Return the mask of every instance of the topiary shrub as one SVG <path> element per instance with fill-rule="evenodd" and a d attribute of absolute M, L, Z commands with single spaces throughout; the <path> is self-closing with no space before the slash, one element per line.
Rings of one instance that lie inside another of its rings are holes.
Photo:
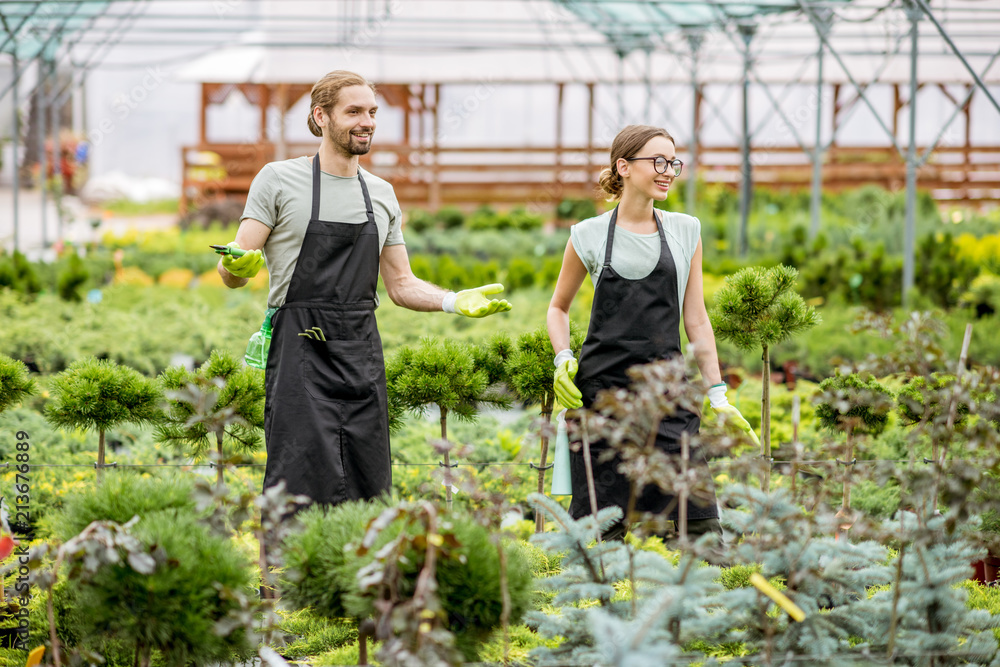
<path fill-rule="evenodd" d="M 90 357 L 76 361 L 63 372 L 53 378 L 51 388 L 53 399 L 45 407 L 45 418 L 54 426 L 97 430 L 99 434 L 97 469 L 98 480 L 102 480 L 105 454 L 105 434 L 108 429 L 126 423 L 141 425 L 157 423 L 162 417 L 159 405 L 162 396 L 158 384 L 131 368 L 108 361 Z"/>
<path fill-rule="evenodd" d="M 892 404 L 892 393 L 874 378 L 862 379 L 857 373 L 826 378 L 820 385 L 821 392 L 825 392 L 816 406 L 815 414 L 824 428 L 833 431 L 842 432 L 849 431 L 854 434 L 877 436 L 883 432 L 888 422 L 888 417 Z"/>
<path fill-rule="evenodd" d="M 329 509 L 311 508 L 298 515 L 305 529 L 285 541 L 286 568 L 281 585 L 283 600 L 297 608 L 311 607 L 317 615 L 332 618 L 348 617 L 365 618 L 376 615 L 375 599 L 361 590 L 357 575 L 359 570 L 372 562 L 379 549 L 401 533 L 402 525 L 398 521 L 382 530 L 374 547 L 361 557 L 353 547 L 360 543 L 370 522 L 386 509 L 385 504 L 353 501 Z M 476 660 L 478 648 L 501 622 L 502 605 L 499 555 L 488 530 L 466 515 L 455 513 L 443 517 L 459 545 L 454 550 L 460 557 L 439 559 L 436 566 L 437 590 L 449 630 L 455 634 L 457 646 L 468 660 Z M 515 543 L 506 543 L 508 589 L 511 605 L 511 623 L 516 623 L 532 601 L 531 557 Z M 405 581 L 401 596 L 411 595 L 423 563 L 422 553 L 412 552 L 398 564 Z"/>
<path fill-rule="evenodd" d="M 264 419 L 264 371 L 246 365 L 228 350 L 213 350 L 209 359 L 194 372 L 178 366 L 167 369 L 160 377 L 161 386 L 168 392 L 168 410 L 161 424 L 157 425 L 157 436 L 162 441 L 173 445 L 196 459 L 204 457 L 214 447 L 217 458 L 217 482 L 220 488 L 224 481 L 224 449 L 244 456 L 261 448 Z"/>

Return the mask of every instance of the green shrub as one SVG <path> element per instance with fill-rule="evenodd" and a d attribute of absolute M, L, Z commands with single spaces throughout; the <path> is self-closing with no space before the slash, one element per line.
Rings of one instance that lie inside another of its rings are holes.
<path fill-rule="evenodd" d="M 929 394 L 932 399 L 935 393 L 945 390 L 957 381 L 955 375 L 943 374 L 934 374 L 929 388 L 926 377 L 916 376 L 901 388 L 897 395 L 898 407 L 898 413 L 903 424 L 910 425 L 917 424 L 923 420 L 932 421 L 938 418 L 948 409 L 948 405 L 933 402 L 928 406 L 926 400 Z M 959 403 L 956 407 L 956 423 L 960 423 L 969 412 L 969 403 Z"/>
<path fill-rule="evenodd" d="M 435 217 L 445 230 L 455 229 L 463 226 L 465 221 L 465 215 L 459 207 L 451 206 L 446 206 L 438 210 Z"/>
<path fill-rule="evenodd" d="M 8 287 L 15 291 L 28 295 L 36 294 L 42 290 L 42 284 L 35 269 L 22 253 L 15 251 L 12 256 L 8 256 L 5 251 L 0 251 L 0 287 Z"/>
<path fill-rule="evenodd" d="M 517 207 L 508 212 L 507 215 L 512 228 L 524 231 L 529 231 L 541 228 L 544 223 L 544 217 L 540 215 L 528 212 L 522 207 Z"/>
<path fill-rule="evenodd" d="M 536 276 L 536 270 L 534 264 L 524 259 L 515 259 L 510 262 L 507 271 L 507 278 L 504 284 L 509 291 L 531 287 L 535 284 Z"/>
<path fill-rule="evenodd" d="M 975 308 L 977 319 L 1000 312 L 1000 277 L 990 272 L 983 272 L 971 281 L 966 292 L 960 298 L 960 305 Z"/>
<path fill-rule="evenodd" d="M 591 199 L 564 199 L 558 205 L 556 211 L 557 218 L 561 220 L 579 221 L 597 216 L 597 208 L 595 202 Z"/>
<path fill-rule="evenodd" d="M 238 602 L 221 597 L 219 587 L 248 594 L 253 592 L 251 561 L 227 539 L 213 534 L 189 512 L 172 509 L 146 513 L 131 531 L 147 549 L 161 551 L 165 561 L 151 574 L 141 574 L 124 563 L 107 567 L 86 583 L 74 582 L 77 594 L 77 605 L 83 625 L 81 633 L 89 643 L 105 639 L 120 639 L 135 646 L 157 650 L 168 665 L 201 665 L 248 659 L 254 652 L 242 628 L 223 638 L 216 633 L 216 623 L 239 611 Z"/>
<path fill-rule="evenodd" d="M 37 385 L 29 375 L 27 368 L 22 362 L 0 354 L 0 414 L 8 408 L 20 402 L 37 391 Z"/>
<path fill-rule="evenodd" d="M 510 227 L 509 220 L 506 216 L 499 215 L 491 206 L 485 204 L 478 207 L 470 216 L 466 222 L 467 228 L 471 230 L 479 230 L 502 229 Z"/>
<path fill-rule="evenodd" d="M 80 533 L 93 521 L 106 520 L 124 524 L 136 515 L 144 516 L 169 509 L 182 514 L 195 514 L 195 503 L 192 496 L 194 487 L 190 477 L 180 475 L 156 478 L 144 478 L 139 475 L 124 471 L 117 471 L 96 488 L 72 494 L 65 500 L 64 510 L 56 515 L 51 522 L 53 535 L 63 542 Z"/>
<path fill-rule="evenodd" d="M 951 232 L 942 234 L 928 234 L 921 239 L 916 250 L 915 265 L 915 286 L 937 306 L 948 309 L 958 304 L 960 297 L 964 294 L 980 270 L 971 260 L 961 257 Z"/>
<path fill-rule="evenodd" d="M 398 522 L 383 530 L 373 548 L 363 557 L 347 545 L 360 543 L 369 521 L 380 514 L 385 506 L 361 501 L 344 503 L 331 509 L 311 508 L 300 514 L 305 530 L 286 540 L 286 569 L 282 583 L 283 598 L 297 608 L 311 606 L 316 614 L 332 618 L 348 615 L 364 618 L 376 615 L 375 602 L 369 594 L 360 590 L 357 575 L 360 569 L 372 561 L 377 550 L 399 534 L 402 526 Z M 446 519 L 459 544 L 457 551 L 461 558 L 443 558 L 437 562 L 438 594 L 451 631 L 456 634 L 456 643 L 469 660 L 475 659 L 477 648 L 499 624 L 502 605 L 500 588 L 499 555 L 488 530 L 464 514 L 448 514 Z M 513 542 L 504 546 L 507 557 L 508 588 L 511 604 L 511 623 L 516 622 L 531 603 L 531 562 L 528 552 Z M 412 595 L 416 577 L 423 565 L 422 554 L 412 553 L 399 563 L 405 582 L 401 595 Z"/>
<path fill-rule="evenodd" d="M 457 291 L 467 288 L 472 282 L 469 277 L 468 272 L 451 257 L 447 255 L 443 255 L 438 258 L 437 262 L 436 281 L 438 285 L 446 289 Z"/>
<path fill-rule="evenodd" d="M 885 430 L 892 405 L 892 393 L 883 385 L 874 378 L 862 379 L 857 373 L 826 378 L 820 385 L 820 390 L 832 397 L 830 401 L 822 400 L 817 403 L 815 413 L 823 427 L 832 431 L 845 431 L 845 419 L 851 420 L 850 428 L 853 433 L 877 436 Z"/>
<path fill-rule="evenodd" d="M 82 298 L 79 292 L 80 288 L 86 283 L 90 275 L 79 256 L 75 253 L 71 253 L 68 259 L 66 268 L 59 274 L 57 281 L 57 290 L 60 297 L 67 301 L 76 302 L 80 302 Z"/>
<path fill-rule="evenodd" d="M 434 215 L 423 209 L 411 209 L 406 216 L 406 228 L 415 232 L 420 233 L 434 226 L 437 221 Z"/>

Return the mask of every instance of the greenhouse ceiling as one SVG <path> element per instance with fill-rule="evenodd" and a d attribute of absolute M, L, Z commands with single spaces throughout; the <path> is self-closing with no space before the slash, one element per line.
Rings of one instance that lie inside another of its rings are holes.
<path fill-rule="evenodd" d="M 854 81 L 905 82 L 910 79 L 910 10 L 918 13 L 918 79 L 924 82 L 972 83 L 974 72 L 987 82 L 1000 82 L 1000 67 L 993 67 L 1000 30 L 1000 0 L 937 0 L 923 11 L 924 0 L 744 0 L 495 0 L 476 2 L 457 0 L 366 0 L 331 2 L 327 0 L 161 0 L 94 2 L 0 2 L 0 54 L 15 54 L 22 64 L 40 58 L 76 69 L 140 67 L 159 62 L 174 64 L 181 79 L 209 81 L 312 81 L 335 67 L 353 68 L 383 82 L 521 81 L 640 82 L 690 81 L 693 73 L 701 82 L 737 82 L 749 58 L 760 82 L 807 82 L 816 78 L 814 63 L 821 43 L 836 62 L 826 68 L 823 79 L 830 83 Z M 113 45 L 148 46 L 151 57 L 142 62 L 116 61 Z"/>

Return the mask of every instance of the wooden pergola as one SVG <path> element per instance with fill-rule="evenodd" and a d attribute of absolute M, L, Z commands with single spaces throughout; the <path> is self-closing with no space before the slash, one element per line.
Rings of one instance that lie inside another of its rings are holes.
<path fill-rule="evenodd" d="M 435 209 L 447 204 L 472 207 L 479 204 L 530 205 L 541 212 L 553 208 L 565 198 L 594 198 L 597 177 L 610 147 L 595 143 L 594 83 L 585 84 L 589 100 L 586 109 L 587 143 L 571 145 L 564 141 L 563 123 L 566 82 L 550 82 L 555 88 L 555 132 L 551 146 L 451 146 L 439 145 L 441 88 L 448 83 L 381 83 L 376 86 L 385 103 L 404 111 L 402 142 L 393 144 L 374 142 L 372 152 L 362 158 L 364 167 L 392 182 L 402 206 Z M 202 83 L 199 143 L 182 147 L 184 171 L 182 209 L 221 197 L 245 198 L 252 179 L 267 162 L 313 152 L 317 144 L 286 142 L 281 121 L 277 137 L 268 132 L 268 113 L 285 114 L 312 89 L 309 83 Z M 965 117 L 963 142 L 935 148 L 934 158 L 918 170 L 918 184 L 941 201 L 969 204 L 995 200 L 1000 187 L 1000 146 L 974 145 L 971 134 L 971 96 L 960 111 Z M 872 183 L 895 191 L 905 182 L 905 162 L 892 146 L 846 146 L 835 141 L 827 150 L 822 168 L 823 189 L 837 191 Z M 755 186 L 788 189 L 808 189 L 812 175 L 809 157 L 797 144 L 751 146 Z M 233 94 L 240 94 L 259 111 L 259 133 L 256 141 L 240 143 L 215 142 L 207 133 L 208 109 L 222 104 Z M 684 175 L 735 187 L 741 182 L 740 146 L 706 145 L 678 146 L 678 153 L 687 162 L 693 148 L 698 163 Z M 832 84 L 832 129 L 861 99 L 840 84 Z M 899 83 L 893 87 L 892 127 L 895 132 L 907 103 Z M 698 89 L 694 112 L 700 127 L 703 115 L 704 87 Z M 205 152 L 221 158 L 221 169 L 203 169 Z M 949 99 L 959 102 L 943 83 L 937 85 Z"/>

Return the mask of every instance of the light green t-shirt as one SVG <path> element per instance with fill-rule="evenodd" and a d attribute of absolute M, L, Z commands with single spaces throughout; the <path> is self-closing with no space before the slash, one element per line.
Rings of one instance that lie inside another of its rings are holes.
<path fill-rule="evenodd" d="M 252 182 L 241 221 L 249 218 L 263 223 L 272 230 L 263 248 L 269 276 L 268 308 L 280 307 L 284 302 L 311 215 L 312 187 L 312 164 L 307 156 L 266 164 Z M 320 220 L 361 224 L 366 222 L 366 209 L 358 177 L 341 177 L 321 172 Z M 361 168 L 371 199 L 379 237 L 379 247 L 404 244 L 402 232 L 402 214 L 391 184 Z"/>
<path fill-rule="evenodd" d="M 658 233 L 646 234 L 637 234 L 616 226 L 612 251 L 611 264 L 615 271 L 624 278 L 632 280 L 642 279 L 651 273 L 659 260 L 660 246 Z M 678 212 L 656 211 L 660 215 L 666 241 L 676 269 L 679 307 L 683 313 L 684 296 L 690 271 L 690 265 L 700 238 L 700 222 L 697 218 Z M 570 228 L 570 236 L 574 249 L 588 271 L 595 287 L 603 267 L 607 243 L 608 226 L 610 222 L 611 210 L 598 216 L 581 221 Z"/>

